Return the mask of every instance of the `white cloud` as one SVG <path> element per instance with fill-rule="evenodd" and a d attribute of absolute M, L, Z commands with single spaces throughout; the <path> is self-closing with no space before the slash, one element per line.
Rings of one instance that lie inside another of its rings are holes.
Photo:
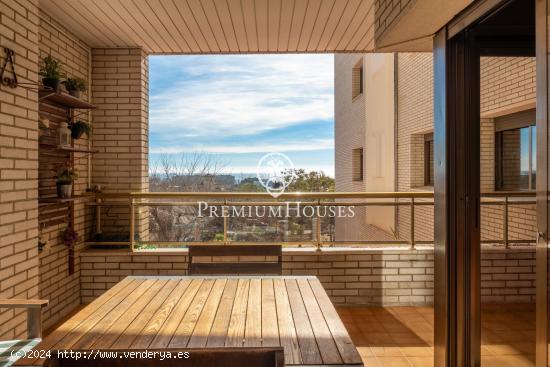
<path fill-rule="evenodd" d="M 157 88 L 150 98 L 151 111 L 150 115 L 151 129 L 161 133 L 183 134 L 198 136 L 208 136 L 215 134 L 219 136 L 254 135 L 276 129 L 314 121 L 333 119 L 333 55 L 244 55 L 242 56 L 203 56 L 165 57 L 158 61 L 157 66 L 163 70 L 178 70 L 174 79 L 162 81 L 164 90 Z"/>
<path fill-rule="evenodd" d="M 242 145 L 220 145 L 216 144 L 210 145 L 193 145 L 181 146 L 159 147 L 152 147 L 149 152 L 155 154 L 166 153 L 191 153 L 199 151 L 203 153 L 210 153 L 214 154 L 227 153 L 264 153 L 277 151 L 278 152 L 290 152 L 313 151 L 329 149 L 333 149 L 334 145 L 333 141 L 330 139 L 318 139 L 305 142 L 283 142 L 280 144 L 264 144 L 260 142 L 259 143 Z"/>

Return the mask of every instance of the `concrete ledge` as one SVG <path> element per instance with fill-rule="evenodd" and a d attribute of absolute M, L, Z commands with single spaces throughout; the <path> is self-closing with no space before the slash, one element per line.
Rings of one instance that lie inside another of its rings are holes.
<path fill-rule="evenodd" d="M 311 247 L 291 247 L 283 248 L 283 255 L 298 255 L 302 254 L 307 255 L 328 255 L 343 254 L 347 255 L 371 253 L 416 253 L 420 252 L 433 253 L 433 246 L 418 245 L 414 250 L 407 247 L 372 247 L 368 248 L 348 247 L 325 247 L 319 250 Z M 144 255 L 148 256 L 155 255 L 163 256 L 170 255 L 187 255 L 189 249 L 167 249 L 141 250 L 132 252 L 128 249 L 104 249 L 88 248 L 80 253 L 81 256 L 107 256 L 111 255 L 120 256 L 140 256 Z"/>

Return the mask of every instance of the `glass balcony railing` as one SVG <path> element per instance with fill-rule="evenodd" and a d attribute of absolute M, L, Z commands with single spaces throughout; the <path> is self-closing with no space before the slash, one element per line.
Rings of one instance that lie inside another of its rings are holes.
<path fill-rule="evenodd" d="M 195 244 L 264 244 L 277 243 L 287 247 L 309 247 L 319 249 L 323 247 L 376 247 L 423 248 L 433 246 L 434 217 L 434 195 L 430 192 L 297 193 L 286 193 L 276 198 L 266 193 L 216 192 L 141 192 L 124 194 L 97 194 L 91 205 L 95 208 L 95 233 L 88 243 L 94 246 L 129 247 L 133 250 L 176 249 Z M 481 239 L 484 244 L 506 246 L 531 245 L 535 242 L 536 209 L 535 194 L 531 192 L 495 192 L 481 195 Z"/>

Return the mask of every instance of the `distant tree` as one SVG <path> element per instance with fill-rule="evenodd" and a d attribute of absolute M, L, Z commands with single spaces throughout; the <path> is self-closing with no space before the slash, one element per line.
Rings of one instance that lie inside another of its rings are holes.
<path fill-rule="evenodd" d="M 227 167 L 227 163 L 220 159 L 220 156 L 199 152 L 191 152 L 193 153 L 171 154 L 162 154 L 159 160 L 155 161 L 150 171 L 150 191 L 159 191 L 198 192 L 221 191 L 227 189 L 224 185 L 217 182 L 216 178 L 221 176 L 223 170 Z"/>
<path fill-rule="evenodd" d="M 159 160 L 155 161 L 150 171 L 150 191 L 157 192 L 203 192 L 222 191 L 229 187 L 220 178 L 227 176 L 222 174 L 226 164 L 219 156 L 199 152 L 172 154 L 162 154 Z M 198 208 L 193 206 L 150 206 L 149 211 L 149 234 L 151 240 L 162 241 L 182 241 L 203 240 L 201 230 L 214 227 L 218 223 L 210 218 L 197 218 Z"/>
<path fill-rule="evenodd" d="M 238 185 L 237 189 L 238 191 L 243 192 L 260 192 L 265 191 L 263 187 L 260 185 L 249 182 L 242 182 Z"/>
<path fill-rule="evenodd" d="M 293 170 L 284 170 L 285 181 L 287 181 L 294 177 L 291 184 L 287 187 L 286 192 L 333 192 L 335 189 L 335 180 L 321 171 L 310 171 L 308 172 L 304 169 L 295 169 Z"/>
<path fill-rule="evenodd" d="M 256 177 L 246 177 L 240 181 L 237 187 L 236 186 L 236 191 L 243 192 L 260 192 L 264 191 L 264 189 L 260 183 L 258 178 Z"/>

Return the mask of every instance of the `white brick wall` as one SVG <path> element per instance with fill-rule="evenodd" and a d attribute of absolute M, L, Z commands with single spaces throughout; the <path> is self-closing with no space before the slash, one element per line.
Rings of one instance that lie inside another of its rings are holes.
<path fill-rule="evenodd" d="M 353 251 L 329 250 L 320 253 L 316 252 L 290 250 L 283 253 L 283 275 L 313 275 L 318 277 L 334 303 L 341 305 L 423 305 L 433 303 L 433 250 L 357 250 Z M 90 302 L 125 277 L 131 275 L 187 275 L 187 259 L 186 252 L 147 252 L 135 253 L 89 250 L 81 253 L 82 275 L 81 281 L 83 302 Z M 534 249 L 515 249 L 506 251 L 501 249 L 484 249 L 482 253 L 482 302 L 534 302 L 535 277 L 534 256 Z"/>
<path fill-rule="evenodd" d="M 55 324 L 80 304 L 80 287 L 79 283 L 80 273 L 78 252 L 84 247 L 84 241 L 90 234 L 92 223 L 91 209 L 82 202 L 76 202 L 74 207 L 75 221 L 75 230 L 80 234 L 80 241 L 75 247 L 75 272 L 69 276 L 69 259 L 68 248 L 63 242 L 60 235 L 68 224 L 64 223 L 41 230 L 41 235 L 49 241 L 49 250 L 40 253 L 40 297 L 49 300 L 49 304 L 43 311 L 45 329 Z M 68 76 L 83 78 L 90 86 L 89 73 L 91 51 L 89 47 L 72 34 L 61 24 L 47 14 L 41 11 L 40 16 L 39 42 L 40 58 L 51 55 L 63 63 L 63 69 Z M 81 195 L 85 192 L 89 180 L 88 173 L 88 160 L 84 154 L 78 154 L 75 159 L 75 166 L 79 172 L 79 179 L 75 182 L 74 195 Z M 84 149 L 88 148 L 88 139 L 85 135 L 79 139 L 75 141 L 75 146 Z M 84 121 L 91 122 L 91 114 L 80 114 L 78 119 Z M 90 101 L 89 91 L 80 96 L 85 100 Z"/>
<path fill-rule="evenodd" d="M 116 49 L 93 49 L 92 53 L 93 103 L 99 108 L 94 111 L 94 147 L 100 151 L 94 156 L 93 167 L 93 179 L 96 184 L 102 184 L 103 192 L 122 193 L 137 191 L 148 191 L 148 57 L 141 48 L 118 48 Z M 103 224 L 105 232 L 112 230 L 126 233 L 129 224 L 128 211 L 124 208 L 119 208 L 117 212 L 110 213 L 117 219 Z M 148 227 L 146 211 L 139 207 L 137 227 L 142 239 L 146 239 Z"/>
<path fill-rule="evenodd" d="M 359 54 L 340 55 L 336 53 L 334 63 L 334 74 L 340 76 L 335 81 L 335 120 L 344 122 L 335 126 L 335 165 L 336 191 L 344 192 L 365 191 L 366 180 L 354 181 L 352 177 L 352 153 L 354 149 L 365 147 L 366 140 L 365 133 L 365 92 L 352 99 L 352 70 L 359 64 L 364 63 L 363 55 Z M 336 240 L 340 241 L 344 240 L 361 239 L 360 233 L 366 233 L 366 208 L 358 208 L 354 219 L 336 219 Z M 365 164 L 363 164 L 364 177 L 369 173 L 365 171 Z M 363 157 L 365 161 L 369 157 Z"/>
<path fill-rule="evenodd" d="M 38 158 L 38 98 L 36 89 L 29 88 L 29 83 L 36 84 L 38 80 L 38 61 L 39 47 L 38 43 L 39 21 L 38 0 L 19 2 L 8 0 L 0 0 L 0 46 L 12 48 L 15 52 L 15 68 L 20 86 L 13 89 L 0 84 L 0 298 L 38 298 L 39 264 L 37 250 L 38 224 L 37 182 Z M 22 310 L 0 310 L 0 340 L 24 336 L 26 328 L 26 313 Z M 0 48 L 0 62 L 4 61 L 4 51 Z"/>
<path fill-rule="evenodd" d="M 399 53 L 398 58 L 398 122 L 397 133 L 398 157 L 397 182 L 399 191 L 426 190 L 422 185 L 424 172 L 423 157 L 424 152 L 422 134 L 433 130 L 433 70 L 432 53 Z M 534 58 L 481 58 L 481 106 L 482 116 L 514 112 L 516 108 L 526 109 L 534 103 Z M 490 118 L 480 118 L 481 147 L 480 170 L 482 192 L 493 192 L 495 183 L 495 139 L 494 120 Z M 524 239 L 534 239 L 536 219 L 535 206 L 531 204 L 512 204 L 509 210 L 509 239 L 515 240 Z M 482 240 L 503 239 L 503 208 L 495 206 L 482 206 L 481 215 Z M 433 240 L 433 207 L 422 207 L 415 211 L 415 239 L 420 241 L 425 240 Z M 410 209 L 401 206 L 398 211 L 400 233 L 402 238 L 410 239 Z"/>

